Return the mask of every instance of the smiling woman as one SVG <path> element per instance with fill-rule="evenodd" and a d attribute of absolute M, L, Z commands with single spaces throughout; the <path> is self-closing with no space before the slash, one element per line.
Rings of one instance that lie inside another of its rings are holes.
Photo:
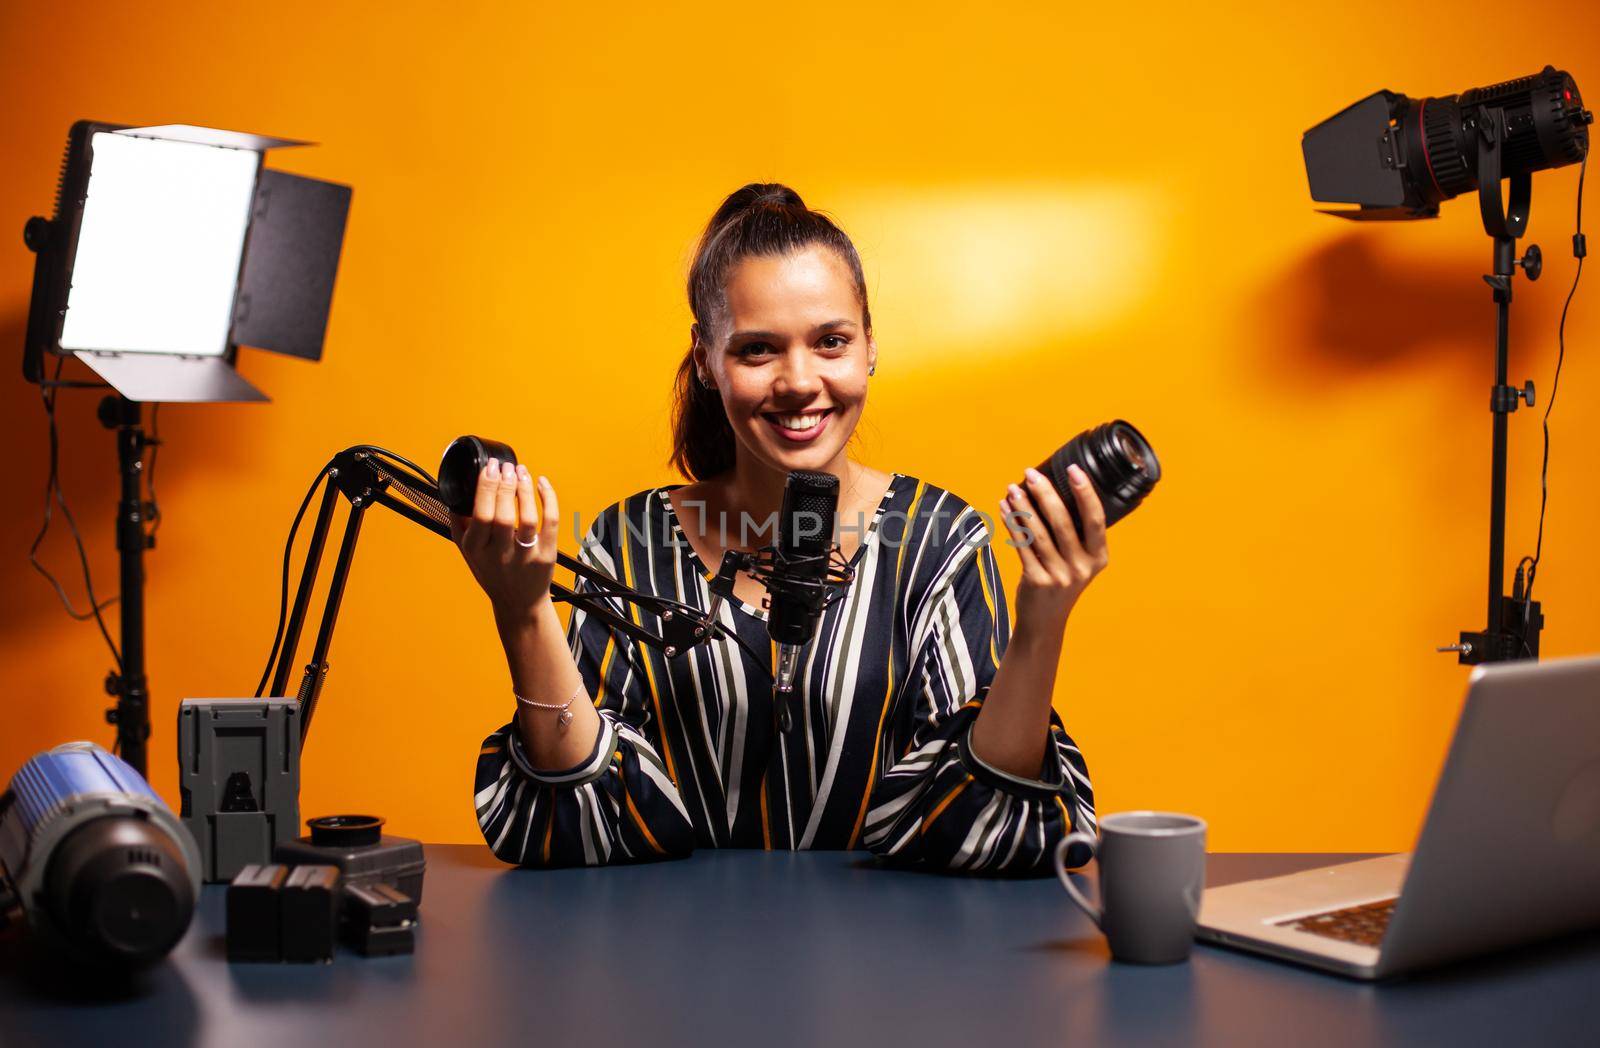
<path fill-rule="evenodd" d="M 873 469 L 845 455 L 864 408 L 877 357 L 861 262 L 847 235 L 785 185 L 749 184 L 731 195 L 711 218 L 689 275 L 690 346 L 678 371 L 672 462 L 692 481 L 640 491 L 601 511 L 578 556 L 629 586 L 706 609 L 724 552 L 769 544 L 790 470 L 823 470 L 840 478 L 838 541 L 856 573 L 847 595 L 826 608 L 794 684 L 795 733 L 778 732 L 772 658 L 760 663 L 748 652 L 770 650 L 761 583 L 742 575 L 717 614 L 744 644 L 720 637 L 671 659 L 575 608 L 564 638 L 548 594 L 559 515 L 553 486 L 505 463 L 484 471 L 473 516 L 458 520 L 457 541 L 494 605 L 519 707 L 514 718 L 485 739 L 478 758 L 475 804 L 484 838 L 502 860 L 532 866 L 592 864 L 683 855 L 694 847 L 867 848 L 896 861 L 971 871 L 1044 873 L 1055 844 L 1071 829 L 1093 830 L 1095 806 L 1084 759 L 1049 703 L 1068 611 L 1106 561 L 1104 513 L 1085 477 L 1075 476 L 1073 494 L 1085 526 L 1082 543 L 1053 485 L 1032 473 L 1001 502 L 1002 511 L 1042 515 L 1051 526 L 1018 549 L 1024 568 L 1013 635 L 985 518 L 953 493 L 915 477 Z M 651 615 L 613 598 L 614 610 L 652 628 Z M 1080 844 L 1068 864 L 1088 861 Z"/>
<path fill-rule="evenodd" d="M 744 438 L 776 450 L 772 435 L 807 434 L 805 461 L 787 467 L 822 469 L 835 463 L 858 418 L 877 355 L 860 258 L 849 238 L 826 216 L 808 209 L 795 191 L 776 184 L 749 184 L 729 196 L 711 219 L 688 277 L 688 295 L 694 321 L 690 329 L 691 347 L 678 371 L 673 463 L 684 475 L 703 481 L 733 468 L 740 444 L 733 427 L 741 427 Z M 819 441 L 830 428 L 845 439 Z"/>

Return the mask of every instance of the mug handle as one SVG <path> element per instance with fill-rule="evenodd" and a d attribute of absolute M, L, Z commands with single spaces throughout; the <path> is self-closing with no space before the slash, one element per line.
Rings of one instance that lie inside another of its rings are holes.
<path fill-rule="evenodd" d="M 1093 852 L 1098 844 L 1096 836 L 1083 832 L 1072 832 L 1064 837 L 1057 845 L 1054 855 L 1053 868 L 1059 880 L 1074 903 L 1103 931 L 1103 911 L 1088 900 L 1071 880 L 1065 864 L 1065 855 L 1073 843 L 1086 843 Z"/>

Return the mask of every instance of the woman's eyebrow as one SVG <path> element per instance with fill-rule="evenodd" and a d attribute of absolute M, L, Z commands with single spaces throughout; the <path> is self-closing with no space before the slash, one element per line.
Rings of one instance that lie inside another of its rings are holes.
<path fill-rule="evenodd" d="M 812 330 L 813 335 L 843 327 L 855 327 L 855 322 L 848 319 L 840 318 L 817 324 Z M 755 338 L 778 339 L 783 336 L 774 332 L 758 330 L 744 330 L 735 332 L 730 336 L 730 340 L 746 338 Z"/>

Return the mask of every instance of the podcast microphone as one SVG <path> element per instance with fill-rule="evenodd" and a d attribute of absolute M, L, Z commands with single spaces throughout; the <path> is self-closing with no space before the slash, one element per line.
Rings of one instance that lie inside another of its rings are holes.
<path fill-rule="evenodd" d="M 788 474 L 779 520 L 769 591 L 768 635 L 778 643 L 777 692 L 792 692 L 801 648 L 813 638 L 826 600 L 826 582 L 833 543 L 832 535 L 838 502 L 838 477 L 826 472 L 795 470 Z M 789 730 L 789 711 L 786 703 L 780 709 L 780 729 Z"/>

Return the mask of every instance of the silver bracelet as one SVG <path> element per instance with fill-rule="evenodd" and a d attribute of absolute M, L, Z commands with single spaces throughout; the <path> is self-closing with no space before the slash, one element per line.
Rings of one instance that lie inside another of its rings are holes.
<path fill-rule="evenodd" d="M 569 708 L 572 703 L 584 689 L 584 683 L 580 680 L 579 684 L 570 698 L 565 703 L 559 704 L 541 703 L 523 697 L 513 692 L 514 697 L 521 704 L 538 709 L 555 710 L 561 711 L 557 723 L 564 729 L 572 719 L 572 714 Z"/>

